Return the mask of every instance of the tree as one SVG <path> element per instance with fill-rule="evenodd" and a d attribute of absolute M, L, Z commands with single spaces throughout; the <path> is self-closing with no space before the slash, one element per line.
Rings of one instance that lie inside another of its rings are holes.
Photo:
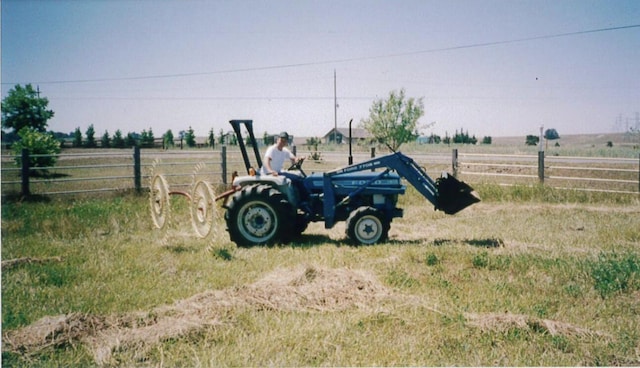
<path fill-rule="evenodd" d="M 109 134 L 107 130 L 105 130 L 105 132 L 101 138 L 101 147 L 104 148 L 109 148 L 110 146 L 110 138 Z"/>
<path fill-rule="evenodd" d="M 114 134 L 112 142 L 112 146 L 115 148 L 123 148 L 125 147 L 125 143 L 121 130 L 118 129 Z"/>
<path fill-rule="evenodd" d="M 211 128 L 209 132 L 208 141 L 208 143 L 211 148 L 215 148 L 215 136 L 213 128 Z"/>
<path fill-rule="evenodd" d="M 163 136 L 163 146 L 166 150 L 167 149 L 174 146 L 174 136 L 170 128 Z"/>
<path fill-rule="evenodd" d="M 135 139 L 134 133 L 130 132 L 128 132 L 126 137 L 125 140 L 125 147 L 129 148 L 131 147 L 135 147 L 137 144 L 136 137 Z"/>
<path fill-rule="evenodd" d="M 60 142 L 54 137 L 52 133 L 40 132 L 36 128 L 28 127 L 23 127 L 19 132 L 20 140 L 13 145 L 14 154 L 16 155 L 16 164 L 21 167 L 22 163 L 21 153 L 23 149 L 27 149 L 29 153 L 29 165 L 33 170 L 30 172 L 35 173 L 39 171 L 46 174 L 48 170 L 47 167 L 54 166 L 57 161 L 57 156 L 60 152 Z M 33 169 L 35 168 L 42 168 L 40 169 Z"/>
<path fill-rule="evenodd" d="M 551 140 L 556 140 L 561 138 L 556 130 L 557 129 L 546 129 L 544 133 L 544 137 L 546 141 L 546 145 L 548 148 L 548 141 Z M 559 143 L 557 141 L 555 145 L 557 148 L 559 145 Z"/>
<path fill-rule="evenodd" d="M 422 99 L 409 98 L 405 100 L 405 92 L 403 88 L 399 93 L 392 91 L 387 100 L 380 99 L 373 102 L 369 110 L 370 114 L 368 119 L 361 121 L 361 125 L 370 133 L 373 135 L 378 142 L 388 144 L 392 150 L 397 150 L 403 143 L 414 140 L 418 137 L 417 126 L 417 122 L 424 113 L 424 107 Z"/>
<path fill-rule="evenodd" d="M 547 140 L 553 140 L 560 139 L 560 137 L 556 129 L 547 129 L 544 134 L 544 138 Z"/>
<path fill-rule="evenodd" d="M 85 133 L 86 134 L 86 138 L 85 145 L 87 148 L 95 148 L 97 145 L 95 138 L 95 130 L 93 124 L 90 124 Z"/>
<path fill-rule="evenodd" d="M 482 144 L 490 144 L 488 145 L 492 144 L 492 137 L 490 136 L 485 136 L 484 138 L 483 136 Z"/>
<path fill-rule="evenodd" d="M 539 142 L 539 137 L 536 135 L 527 135 L 526 137 L 525 144 L 529 146 L 536 146 Z"/>
<path fill-rule="evenodd" d="M 54 116 L 53 110 L 47 110 L 48 103 L 48 99 L 43 97 L 39 97 L 39 90 L 35 90 L 31 84 L 24 86 L 17 85 L 9 91 L 7 96 L 3 99 L 1 104 L 2 120 L 2 127 L 14 129 L 16 133 L 25 127 L 29 127 L 41 132 L 45 132 L 47 127 L 47 121 Z"/>
<path fill-rule="evenodd" d="M 82 145 L 82 135 L 81 131 L 79 127 L 77 127 L 74 132 L 73 135 L 72 147 L 81 147 Z"/>
<path fill-rule="evenodd" d="M 194 131 L 191 126 L 190 126 L 185 135 L 185 143 L 186 143 L 188 147 L 195 147 L 196 145 L 196 143 Z"/>
<path fill-rule="evenodd" d="M 180 147 L 181 150 L 183 147 L 183 141 L 185 137 L 186 133 L 186 131 L 182 130 L 180 132 L 179 130 Z"/>
<path fill-rule="evenodd" d="M 428 141 L 428 143 L 431 144 L 437 144 L 441 143 L 442 140 L 440 136 L 433 133 L 429 136 Z"/>
<path fill-rule="evenodd" d="M 468 131 L 463 133 L 463 130 L 461 129 L 459 134 L 457 130 L 453 138 L 453 143 L 474 144 L 474 146 L 477 142 L 477 138 L 475 136 L 469 137 Z"/>
<path fill-rule="evenodd" d="M 141 147 L 153 148 L 155 142 L 155 138 L 153 134 L 152 128 L 148 128 L 150 129 L 148 131 L 143 129 L 143 130 L 140 135 Z"/>
<path fill-rule="evenodd" d="M 311 137 L 306 140 L 306 144 L 308 148 L 311 152 L 310 154 L 310 158 L 315 161 L 317 161 L 321 160 L 321 154 L 318 150 L 318 146 L 321 142 L 321 139 L 317 137 Z"/>

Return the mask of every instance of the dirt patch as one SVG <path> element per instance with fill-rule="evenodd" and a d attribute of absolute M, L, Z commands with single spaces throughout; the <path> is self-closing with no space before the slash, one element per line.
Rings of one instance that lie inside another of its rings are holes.
<path fill-rule="evenodd" d="M 257 282 L 242 287 L 201 293 L 167 306 L 162 306 L 147 312 L 137 312 L 124 315 L 102 317 L 77 313 L 43 318 L 24 328 L 7 332 L 3 337 L 3 351 L 10 351 L 28 356 L 48 347 L 72 346 L 76 344 L 85 345 L 93 354 L 97 364 L 109 363 L 114 350 L 135 348 L 136 354 L 143 354 L 149 346 L 164 340 L 181 336 L 205 328 L 229 323 L 227 311 L 232 308 L 247 307 L 263 310 L 295 311 L 299 310 L 331 312 L 352 308 L 372 308 L 391 295 L 390 291 L 378 282 L 373 274 L 363 271 L 344 269 L 324 269 L 313 267 L 306 267 L 293 270 L 287 269 L 275 271 Z"/>
<path fill-rule="evenodd" d="M 594 331 L 563 322 L 545 319 L 540 319 L 521 314 L 499 313 L 475 314 L 477 313 L 466 313 L 465 317 L 467 321 L 467 325 L 479 328 L 484 331 L 493 331 L 504 332 L 512 328 L 527 329 L 536 332 L 543 333 L 547 333 L 553 336 L 561 335 L 566 336 L 591 337 L 611 337 L 610 335 L 598 331 Z"/>

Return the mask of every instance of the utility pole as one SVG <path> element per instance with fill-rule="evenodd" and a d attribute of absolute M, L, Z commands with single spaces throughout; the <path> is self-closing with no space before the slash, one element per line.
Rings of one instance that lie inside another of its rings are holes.
<path fill-rule="evenodd" d="M 337 100 L 336 75 L 336 71 L 334 68 L 334 144 L 337 144 Z"/>

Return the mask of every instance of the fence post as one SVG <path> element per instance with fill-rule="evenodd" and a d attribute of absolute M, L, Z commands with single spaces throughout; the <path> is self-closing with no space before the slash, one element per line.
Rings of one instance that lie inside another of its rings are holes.
<path fill-rule="evenodd" d="M 141 172 L 140 147 L 136 146 L 134 146 L 133 161 L 134 159 L 134 184 L 136 192 L 141 192 Z"/>
<path fill-rule="evenodd" d="M 452 149 L 452 173 L 453 177 L 457 178 L 458 176 L 459 165 L 458 156 L 458 150 L 459 149 L 456 148 Z"/>
<path fill-rule="evenodd" d="M 29 164 L 29 152 L 27 148 L 23 148 L 21 152 L 21 178 L 22 184 L 21 182 L 21 187 L 22 197 L 26 197 L 30 195 L 29 180 L 30 169 Z"/>
<path fill-rule="evenodd" d="M 539 151 L 538 154 L 538 172 L 539 182 L 544 185 L 544 151 Z"/>
<path fill-rule="evenodd" d="M 226 185 L 227 183 L 227 157 L 226 153 L 227 147 L 226 145 L 222 145 L 221 150 L 221 157 L 222 183 Z"/>

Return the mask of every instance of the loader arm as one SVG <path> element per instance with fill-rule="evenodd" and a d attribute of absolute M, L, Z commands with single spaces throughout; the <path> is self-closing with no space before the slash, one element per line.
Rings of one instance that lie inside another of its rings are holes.
<path fill-rule="evenodd" d="M 474 193 L 473 188 L 449 175 L 444 176 L 435 181 L 411 158 L 399 152 L 394 153 L 325 173 L 323 177 L 324 201 L 323 213 L 325 218 L 325 227 L 333 227 L 335 208 L 355 196 L 372 182 L 383 176 L 390 170 L 396 171 L 398 175 L 404 178 L 422 194 L 427 200 L 433 204 L 436 210 L 441 210 L 448 214 L 454 214 L 474 203 L 481 201 Z M 342 174 L 376 169 L 386 168 L 383 172 L 376 176 L 349 195 L 339 203 L 335 203 L 334 189 L 331 178 Z"/>

